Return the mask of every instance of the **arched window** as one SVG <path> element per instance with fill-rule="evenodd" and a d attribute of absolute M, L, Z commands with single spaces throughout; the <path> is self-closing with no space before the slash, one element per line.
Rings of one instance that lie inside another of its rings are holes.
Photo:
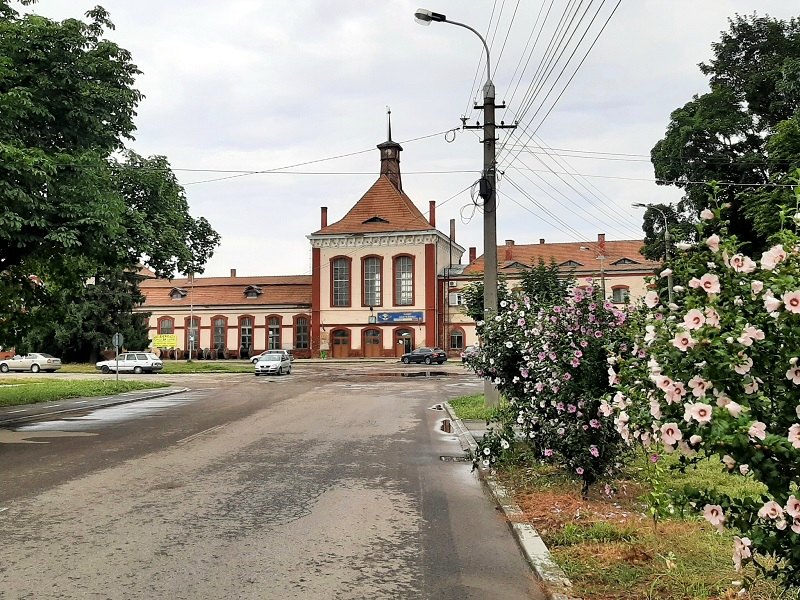
<path fill-rule="evenodd" d="M 294 333 L 295 340 L 294 349 L 309 349 L 309 321 L 307 317 L 301 316 L 295 318 L 295 329 Z"/>
<path fill-rule="evenodd" d="M 405 256 L 399 256 L 394 259 L 394 281 L 395 285 L 394 294 L 394 304 L 400 306 L 414 304 L 414 290 L 413 286 L 414 266 L 412 257 L 403 255 Z"/>
<path fill-rule="evenodd" d="M 253 317 L 249 316 L 244 316 L 239 318 L 240 347 L 249 352 L 253 347 Z"/>
<path fill-rule="evenodd" d="M 199 336 L 200 318 L 196 316 L 190 319 L 186 317 L 186 325 L 185 350 L 193 351 L 200 347 L 199 342 Z"/>
<path fill-rule="evenodd" d="M 462 350 L 464 347 L 464 331 L 460 328 L 453 328 L 450 333 L 449 348 L 452 350 Z"/>
<path fill-rule="evenodd" d="M 338 257 L 331 260 L 331 306 L 344 307 L 351 305 L 351 292 L 350 259 L 345 257 Z"/>
<path fill-rule="evenodd" d="M 274 316 L 268 318 L 267 322 L 268 328 L 268 349 L 281 349 L 281 318 Z"/>
<path fill-rule="evenodd" d="M 213 345 L 216 350 L 225 350 L 227 343 L 227 319 L 224 317 L 218 316 L 213 318 L 212 324 L 213 330 L 212 334 L 213 336 Z"/>
<path fill-rule="evenodd" d="M 161 317 L 158 321 L 158 334 L 174 334 L 174 319 L 170 317 Z"/>
<path fill-rule="evenodd" d="M 382 305 L 382 265 L 382 260 L 378 257 L 365 257 L 362 262 L 363 284 L 363 295 L 362 302 L 363 306 L 377 307 Z"/>

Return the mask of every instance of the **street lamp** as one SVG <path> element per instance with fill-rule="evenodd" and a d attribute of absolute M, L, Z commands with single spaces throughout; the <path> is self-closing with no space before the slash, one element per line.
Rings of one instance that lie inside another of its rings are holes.
<path fill-rule="evenodd" d="M 668 294 L 668 301 L 671 305 L 673 302 L 673 282 L 671 269 L 669 269 L 670 249 L 670 239 L 667 216 L 664 211 L 652 204 L 636 203 L 632 203 L 632 207 L 651 209 L 660 213 L 664 220 L 665 257 L 665 263 L 669 271 L 667 276 Z"/>
<path fill-rule="evenodd" d="M 487 79 L 483 89 L 484 95 L 483 101 L 484 123 L 482 127 L 484 138 L 483 172 L 480 184 L 480 195 L 483 199 L 484 251 L 484 319 L 488 318 L 497 313 L 498 306 L 497 295 L 497 277 L 496 206 L 496 161 L 495 88 L 491 78 L 490 55 L 488 46 L 482 35 L 470 26 L 447 19 L 445 15 L 420 8 L 414 14 L 416 21 L 422 25 L 428 26 L 432 22 L 449 23 L 467 29 L 475 34 L 482 42 L 486 55 Z M 485 402 L 488 407 L 498 405 L 498 393 L 489 380 L 485 380 L 484 385 Z M 464 116 L 464 127 L 469 129 Z"/>

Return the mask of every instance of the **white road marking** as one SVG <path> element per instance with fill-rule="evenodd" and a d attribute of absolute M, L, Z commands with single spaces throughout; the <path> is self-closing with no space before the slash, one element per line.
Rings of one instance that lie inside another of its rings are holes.
<path fill-rule="evenodd" d="M 2 507 L 4 508 L 0 508 L 0 513 L 6 511 L 10 509 L 7 507 Z"/>
<path fill-rule="evenodd" d="M 9 414 L 14 413 L 26 412 L 28 410 L 26 409 L 21 409 L 19 410 L 9 411 Z"/>

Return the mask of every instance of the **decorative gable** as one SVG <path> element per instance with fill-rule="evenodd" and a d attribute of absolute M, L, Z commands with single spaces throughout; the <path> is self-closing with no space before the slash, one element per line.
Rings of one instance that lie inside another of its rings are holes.
<path fill-rule="evenodd" d="M 559 264 L 558 266 L 561 267 L 580 267 L 584 266 L 583 264 L 571 259 L 566 261 Z"/>
<path fill-rule="evenodd" d="M 507 261 L 501 264 L 501 269 L 525 270 L 529 268 L 528 266 L 518 261 Z"/>
<path fill-rule="evenodd" d="M 378 216 L 374 216 L 362 222 L 362 224 L 377 223 L 389 223 L 389 221 Z"/>
<path fill-rule="evenodd" d="M 635 264 L 639 264 L 639 262 L 628 258 L 624 257 L 610 264 L 617 265 L 624 265 Z"/>

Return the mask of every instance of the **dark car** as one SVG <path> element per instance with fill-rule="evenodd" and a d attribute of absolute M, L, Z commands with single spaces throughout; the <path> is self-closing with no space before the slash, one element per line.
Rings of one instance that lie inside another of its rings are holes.
<path fill-rule="evenodd" d="M 421 363 L 430 364 L 435 363 L 442 364 L 448 359 L 444 351 L 438 348 L 419 348 L 408 353 L 402 355 L 401 360 L 404 364 L 415 363 Z"/>

